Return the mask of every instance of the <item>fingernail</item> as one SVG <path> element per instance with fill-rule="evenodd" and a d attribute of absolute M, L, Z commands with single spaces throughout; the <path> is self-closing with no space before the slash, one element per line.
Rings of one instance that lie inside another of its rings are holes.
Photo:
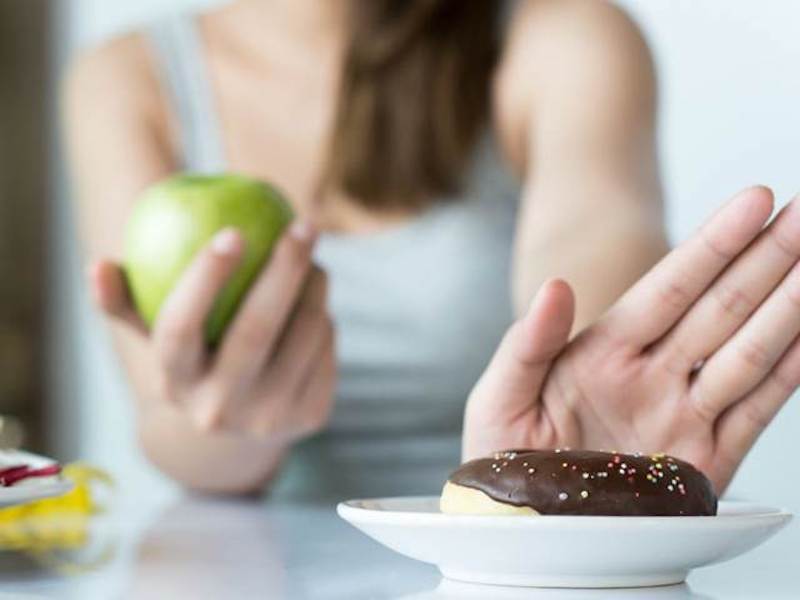
<path fill-rule="evenodd" d="M 232 228 L 226 228 L 217 233 L 214 237 L 212 243 L 212 248 L 214 252 L 220 255 L 229 255 L 237 253 L 239 251 L 241 244 L 240 236 L 236 229 Z"/>
<path fill-rule="evenodd" d="M 315 228 L 308 221 L 301 219 L 297 219 L 291 223 L 289 230 L 289 234 L 299 241 L 307 243 L 312 241 L 316 234 Z"/>

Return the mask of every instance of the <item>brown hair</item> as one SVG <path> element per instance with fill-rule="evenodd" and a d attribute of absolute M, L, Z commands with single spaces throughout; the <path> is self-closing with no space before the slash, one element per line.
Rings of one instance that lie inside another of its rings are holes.
<path fill-rule="evenodd" d="M 345 56 L 325 182 L 371 208 L 420 208 L 437 196 L 455 192 L 478 135 L 488 120 L 490 101 L 490 83 L 498 52 L 498 15 L 503 3 L 498 0 L 353 0 L 349 44 Z"/>

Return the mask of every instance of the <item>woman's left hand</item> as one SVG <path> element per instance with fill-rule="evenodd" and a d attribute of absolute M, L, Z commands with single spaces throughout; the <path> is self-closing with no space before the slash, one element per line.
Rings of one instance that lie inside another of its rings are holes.
<path fill-rule="evenodd" d="M 800 200 L 790 204 L 767 226 L 774 202 L 770 190 L 753 187 L 736 196 L 687 241 L 675 249 L 628 291 L 597 323 L 570 341 L 575 299 L 568 284 L 554 280 L 541 287 L 527 314 L 511 327 L 469 399 L 465 415 L 464 457 L 465 461 L 504 448 L 547 448 L 562 447 L 668 453 L 691 462 L 706 473 L 721 494 L 750 448 L 800 383 Z"/>

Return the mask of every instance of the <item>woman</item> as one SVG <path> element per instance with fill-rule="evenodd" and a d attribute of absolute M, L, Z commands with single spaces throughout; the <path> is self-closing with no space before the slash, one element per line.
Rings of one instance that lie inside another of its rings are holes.
<path fill-rule="evenodd" d="M 117 322 L 116 341 L 138 398 L 142 446 L 155 465 L 188 487 L 231 494 L 270 486 L 279 496 L 431 492 L 456 462 L 463 415 L 465 459 L 502 447 L 581 446 L 670 452 L 697 464 L 722 492 L 750 446 L 797 385 L 800 363 L 796 275 L 800 219 L 791 205 L 768 227 L 772 194 L 761 187 L 743 191 L 690 240 L 641 277 L 666 252 L 654 135 L 656 92 L 650 55 L 634 24 L 609 3 L 574 0 L 531 0 L 515 3 L 451 0 L 237 0 L 214 12 L 173 18 L 107 44 L 77 60 L 66 87 L 68 131 L 96 301 Z M 149 184 L 180 169 L 205 172 L 237 171 L 275 182 L 287 192 L 299 216 L 249 293 L 219 348 L 205 349 L 201 332 L 206 313 L 243 252 L 238 232 L 222 231 L 189 268 L 149 333 L 133 313 L 117 259 L 127 215 L 138 194 Z"/>

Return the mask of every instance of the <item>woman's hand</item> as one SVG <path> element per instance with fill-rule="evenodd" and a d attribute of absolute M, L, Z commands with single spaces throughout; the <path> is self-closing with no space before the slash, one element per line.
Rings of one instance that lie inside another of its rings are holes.
<path fill-rule="evenodd" d="M 773 203 L 771 191 L 755 187 L 739 194 L 702 227 L 694 236 L 674 250 L 638 282 L 595 324 L 569 342 L 574 312 L 574 297 L 568 284 L 554 280 L 541 287 L 527 314 L 510 328 L 491 363 L 469 397 L 465 418 L 464 456 L 466 460 L 503 448 L 522 447 L 544 448 L 563 447 L 670 453 L 691 462 L 706 473 L 721 494 L 749 449 L 800 383 L 800 204 L 794 200 L 767 226 Z"/>
<path fill-rule="evenodd" d="M 277 244 L 270 259 L 248 292 L 216 352 L 210 352 L 204 341 L 204 324 L 218 293 L 235 270 L 243 256 L 244 240 L 234 229 L 223 230 L 197 255 L 165 302 L 152 331 L 148 332 L 131 304 L 122 270 L 114 263 L 100 262 L 93 266 L 90 277 L 94 297 L 104 312 L 145 338 L 157 360 L 156 397 L 144 401 L 167 402 L 179 407 L 198 430 L 246 433 L 285 446 L 324 427 L 331 410 L 335 379 L 334 335 L 331 321 L 326 311 L 326 276 L 310 263 L 315 234 L 309 226 L 296 222 Z"/>

